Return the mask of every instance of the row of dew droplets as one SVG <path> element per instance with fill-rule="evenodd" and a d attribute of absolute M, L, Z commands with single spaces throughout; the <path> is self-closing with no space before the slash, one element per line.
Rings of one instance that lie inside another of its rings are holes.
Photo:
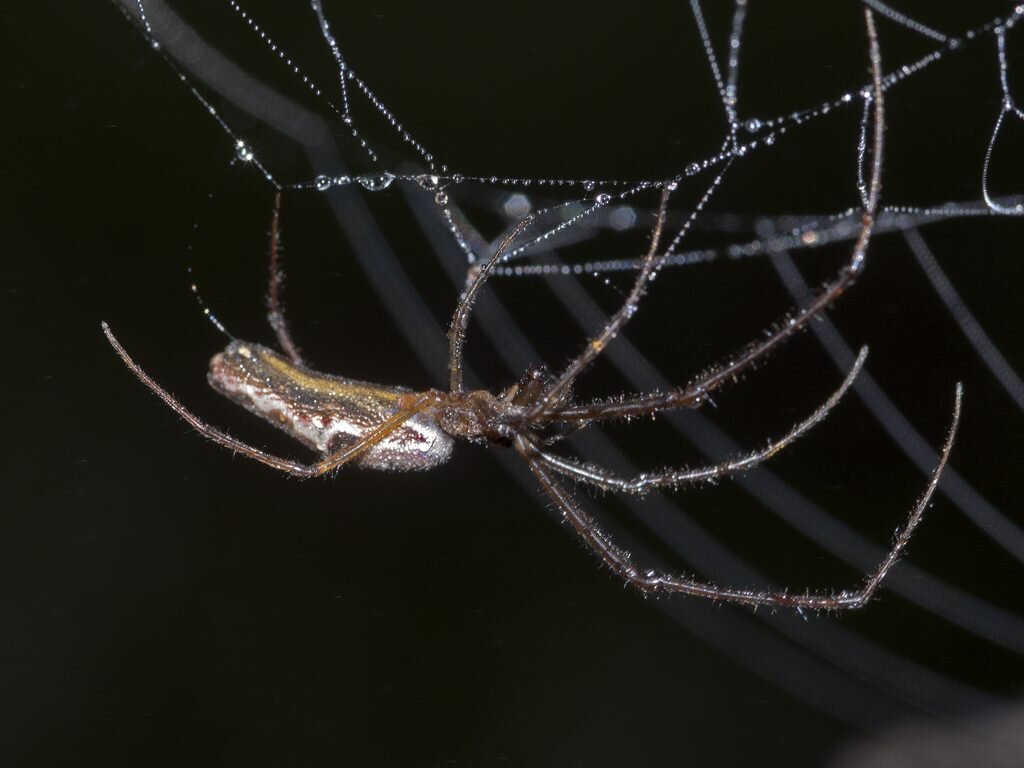
<path fill-rule="evenodd" d="M 994 212 L 1009 215 L 1024 215 L 1024 204 L 1019 203 L 1009 207 L 1001 205 L 991 197 L 989 187 L 989 175 L 993 153 L 999 136 L 1007 117 L 1014 117 L 1024 122 L 1024 111 L 1017 104 L 1010 91 L 1006 45 L 1006 36 L 1024 14 L 1024 6 L 1017 6 L 1015 13 L 1005 24 L 996 28 L 997 50 L 1000 86 L 1002 91 L 1002 101 L 1000 111 L 995 123 L 985 154 L 982 171 L 982 192 L 986 203 Z"/>
<path fill-rule="evenodd" d="M 435 179 L 432 186 L 439 188 L 444 184 L 468 181 L 509 186 L 581 187 L 584 192 L 592 192 L 598 187 L 624 187 L 638 184 L 635 180 L 619 179 L 533 178 L 506 177 L 449 173 L 447 165 L 437 163 L 434 154 L 410 134 L 394 114 L 345 60 L 320 0 L 310 0 L 310 6 L 317 18 L 322 35 L 331 52 L 336 64 L 341 102 L 340 108 L 324 96 L 322 91 L 280 47 L 263 27 L 243 8 L 238 0 L 227 0 L 228 4 L 246 24 L 311 91 L 326 103 L 328 107 L 347 127 L 353 137 L 372 162 L 379 163 L 379 156 L 372 146 L 361 134 L 352 113 L 349 84 L 355 87 L 403 141 L 413 148 L 430 170 L 430 174 L 409 176 L 386 171 L 355 176 L 321 174 L 311 182 L 292 184 L 288 188 L 326 190 L 332 187 L 355 183 L 370 191 L 380 191 L 388 188 L 394 180 L 414 181 L 426 189 L 431 188 L 424 180 Z M 700 164 L 704 167 L 721 159 L 716 158 Z"/>
<path fill-rule="evenodd" d="M 566 229 L 612 202 L 659 183 L 651 180 L 504 177 L 451 173 L 445 164 L 438 165 L 433 154 L 411 134 L 347 63 L 319 0 L 310 0 L 310 7 L 316 17 L 322 37 L 330 49 L 337 71 L 340 108 L 314 83 L 237 0 L 226 0 L 229 6 L 294 75 L 339 118 L 371 161 L 379 165 L 379 156 L 357 128 L 352 111 L 350 87 L 354 87 L 405 143 L 412 147 L 430 170 L 426 174 L 402 175 L 386 169 L 354 176 L 319 174 L 313 181 L 286 185 L 286 188 L 325 190 L 354 183 L 371 193 L 389 189 L 395 181 L 408 181 L 435 193 L 435 201 L 442 206 L 448 203 L 447 186 L 468 181 L 516 188 L 541 187 L 581 189 L 585 195 L 582 210 L 558 223 L 555 228 L 510 251 L 508 260 L 523 255 L 532 245 Z M 736 0 L 724 68 L 720 66 L 698 0 L 690 0 L 691 9 L 710 70 L 721 99 L 728 126 L 719 151 L 714 155 L 688 163 L 677 178 L 693 177 L 773 144 L 793 126 L 803 125 L 859 100 L 863 103 L 865 116 L 870 108 L 869 92 L 845 93 L 820 105 L 769 118 L 740 118 L 737 87 L 743 27 L 748 0 Z M 1024 119 L 1024 114 L 1011 97 L 1007 78 L 1006 35 L 1024 13 L 1024 6 L 1018 5 L 1007 20 L 996 18 L 957 37 L 946 35 L 875 0 L 867 4 L 891 21 L 940 44 L 938 48 L 884 76 L 883 86 L 886 90 L 922 70 L 969 42 L 989 34 L 996 36 L 999 49 L 1000 78 L 1004 99 L 982 168 L 982 192 L 991 212 L 1024 215 L 1024 205 L 1002 206 L 988 194 L 989 169 L 996 140 L 1008 116 Z M 192 91 L 235 142 L 237 160 L 257 166 L 276 188 L 283 188 L 259 162 L 251 147 L 231 130 L 208 101 L 189 84 Z M 142 0 L 137 0 L 140 23 L 156 49 L 160 47 L 153 37 Z M 672 242 L 667 257 L 675 251 L 682 235 L 681 230 Z M 858 179 L 858 188 L 863 197 L 863 182 Z M 914 206 L 901 206 L 902 210 L 914 210 Z M 464 247 L 464 237 L 455 238 Z"/>
<path fill-rule="evenodd" d="M 570 178 L 523 178 L 457 174 L 447 175 L 447 166 L 441 164 L 439 175 L 433 154 L 410 134 L 397 118 L 345 61 L 319 0 L 310 0 L 310 5 L 317 17 L 322 34 L 335 60 L 339 76 L 340 109 L 323 95 L 322 91 L 274 41 L 266 31 L 241 6 L 238 0 L 226 0 L 230 6 L 260 38 L 315 95 L 324 99 L 329 107 L 350 129 L 370 158 L 376 161 L 378 157 L 368 142 L 359 135 L 352 115 L 347 82 L 351 81 L 403 140 L 412 146 L 438 178 L 448 181 L 468 180 L 486 183 L 508 185 L 580 186 L 587 193 L 599 186 L 623 186 L 636 184 L 638 180 L 611 179 L 585 180 Z M 942 44 L 940 48 L 886 76 L 884 85 L 886 89 L 941 59 L 945 53 L 961 48 L 962 42 L 990 33 L 1004 34 L 1024 12 L 1024 6 L 1017 6 L 1009 20 L 996 19 L 964 33 L 962 38 L 947 36 L 875 0 L 869 0 L 868 5 L 891 20 Z M 746 11 L 746 0 L 737 0 L 728 44 L 729 48 L 727 75 L 723 79 L 698 0 L 691 0 L 691 5 L 707 58 L 722 99 L 732 134 L 738 129 L 736 87 L 742 27 Z M 766 137 L 687 165 L 684 171 L 685 175 L 694 175 L 725 160 L 728 155 L 744 154 L 760 144 L 774 144 L 775 132 L 784 133 L 788 124 L 800 125 L 852 102 L 855 94 L 846 93 L 816 107 L 795 111 L 787 115 L 767 119 L 751 118 L 743 122 L 743 128 L 753 135 L 767 128 L 771 133 Z M 331 185 L 349 183 L 353 180 L 348 177 L 318 177 L 315 187 L 322 188 L 328 178 Z M 369 174 L 362 186 L 372 190 L 383 189 L 382 179 Z M 148 31 L 148 21 L 142 13 L 143 23 Z M 393 178 L 410 178 L 392 173 Z M 141 12 L 142 0 L 138 0 Z"/>
<path fill-rule="evenodd" d="M 285 52 L 259 23 L 235 0 L 227 0 L 228 4 L 260 39 L 312 93 L 325 103 L 328 107 L 347 127 L 352 137 L 373 163 L 379 163 L 379 157 L 371 145 L 361 134 L 352 115 L 348 84 L 353 84 L 369 101 L 406 143 L 414 148 L 430 169 L 435 170 L 434 156 L 405 129 L 397 119 L 347 64 L 324 12 L 320 0 L 310 0 L 310 6 L 317 18 L 321 34 L 334 57 L 338 75 L 338 89 L 341 100 L 340 108 L 324 95 L 322 91 Z M 363 187 L 374 191 L 385 188 L 391 184 L 389 180 L 381 186 L 387 174 L 382 174 L 375 181 L 369 174 Z M 348 183 L 352 180 L 344 177 L 331 177 L 333 182 L 339 184 Z M 320 187 L 316 184 L 307 186 Z"/>

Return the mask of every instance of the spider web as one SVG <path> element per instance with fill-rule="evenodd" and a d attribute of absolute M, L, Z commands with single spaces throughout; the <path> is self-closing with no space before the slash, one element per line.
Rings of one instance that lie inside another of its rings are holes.
<path fill-rule="evenodd" d="M 415 355 L 438 386 L 445 381 L 446 341 L 438 317 L 413 274 L 424 268 L 400 259 L 379 224 L 372 197 L 401 194 L 427 247 L 417 256 L 439 268 L 456 290 L 518 220 L 531 211 L 538 216 L 529 238 L 506 257 L 493 290 L 478 304 L 470 343 L 490 349 L 513 377 L 541 358 L 553 363 L 575 351 L 569 346 L 552 352 L 517 305 L 543 288 L 582 336 L 600 327 L 638 261 L 621 253 L 640 253 L 660 185 L 676 184 L 657 290 L 668 292 L 699 271 L 750 269 L 800 304 L 856 238 L 863 196 L 870 100 L 863 26 L 845 28 L 837 36 L 853 42 L 844 86 L 812 82 L 810 63 L 799 64 L 808 85 L 781 89 L 786 108 L 771 111 L 772 99 L 747 83 L 747 54 L 764 48 L 763 11 L 739 0 L 724 13 L 693 1 L 678 46 L 703 63 L 678 87 L 686 95 L 665 107 L 665 129 L 691 130 L 672 109 L 711 103 L 707 140 L 679 149 L 656 175 L 620 173 L 530 175 L 480 171 L 475 160 L 449 160 L 429 125 L 407 123 L 378 96 L 346 39 L 345 11 L 310 0 L 310 13 L 278 23 L 256 3 L 224 2 L 235 31 L 247 29 L 279 73 L 233 63 L 234 40 L 213 36 L 160 1 L 118 1 L 233 143 L 234 165 L 253 169 L 270 186 L 293 195 L 324 195 L 357 260 Z M 946 241 L 984 243 L 984 225 L 1024 215 L 1014 141 L 1023 119 L 1013 55 L 1024 6 L 973 11 L 977 17 L 864 0 L 879 18 L 888 122 L 884 195 L 874 241 L 885 240 L 883 253 L 869 252 L 869 275 L 884 258 L 917 266 L 906 273 L 928 287 L 987 378 L 982 390 L 1024 411 L 1024 385 L 1010 354 L 1001 350 L 944 268 Z M 832 618 L 706 610 L 686 600 L 660 600 L 655 605 L 685 627 L 774 684 L 862 728 L 872 728 L 918 711 L 955 715 L 1000 705 L 1002 695 L 921 662 L 912 650 L 897 652 Z M 683 510 L 677 497 L 654 494 L 622 502 L 637 524 L 618 531 L 642 563 L 696 571 L 717 583 L 741 586 L 771 582 L 749 560 Z M 1003 597 L 961 584 L 955 567 L 939 571 L 916 563 L 913 554 L 885 583 L 890 593 L 971 637 L 972 647 L 1016 658 L 1024 651 L 1024 616 Z M 736 479 L 737 486 L 804 538 L 858 572 L 867 572 L 886 549 L 840 514 L 828 511 L 769 466 Z M 886 383 L 893 381 L 870 363 L 855 385 L 855 395 L 892 452 L 919 470 L 918 487 L 936 463 L 945 409 L 929 423 Z M 1024 533 L 1015 509 L 1003 509 L 963 470 L 958 452 L 940 484 L 941 509 L 958 511 L 997 556 L 1018 566 L 1024 559 Z M 961 114 L 981 151 L 939 154 L 932 177 L 913 177 L 907 158 L 944 124 L 918 114 L 955 112 L 952 88 L 987 89 L 991 97 Z M 607 349 L 608 376 L 635 391 L 666 389 L 679 382 L 664 354 L 641 345 L 640 331 Z M 747 444 L 702 411 L 666 414 L 664 423 L 711 461 L 741 453 Z M 772 188 L 784 172 L 823 178 L 823 209 L 810 189 L 806 214 L 772 210 Z M 838 379 L 852 364 L 857 346 L 838 318 L 826 317 L 810 329 Z M 597 432 L 573 445 L 585 459 L 628 471 L 633 465 L 620 440 Z M 319 50 L 298 62 L 283 39 L 297 24 L 318 37 Z M 304 176 L 279 158 L 267 130 L 300 149 L 313 174 Z M 942 367 L 923 384 L 952 398 L 953 377 Z M 642 306 L 640 316 L 671 310 L 654 297 Z M 509 472 L 532 491 L 533 481 L 510 461 Z M 893 522 L 912 496 L 890 501 Z M 659 143 L 653 152 L 664 159 L 672 153 Z M 815 15 L 805 11 L 799 21 L 814 26 Z M 667 78 L 671 61 L 655 74 Z M 596 167 L 618 167 L 601 157 Z"/>

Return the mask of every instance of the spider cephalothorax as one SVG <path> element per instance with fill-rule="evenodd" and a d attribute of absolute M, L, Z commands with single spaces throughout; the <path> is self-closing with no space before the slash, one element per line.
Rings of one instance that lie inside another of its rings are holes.
<path fill-rule="evenodd" d="M 477 390 L 461 393 L 440 393 L 443 399 L 437 409 L 437 421 L 448 434 L 480 444 L 488 444 L 512 447 L 520 434 L 538 438 L 548 425 L 530 417 L 531 410 L 545 399 L 554 380 L 544 366 L 537 365 L 530 367 L 520 381 L 496 395 L 484 390 Z M 552 401 L 556 410 L 571 403 L 571 391 L 565 391 Z"/>

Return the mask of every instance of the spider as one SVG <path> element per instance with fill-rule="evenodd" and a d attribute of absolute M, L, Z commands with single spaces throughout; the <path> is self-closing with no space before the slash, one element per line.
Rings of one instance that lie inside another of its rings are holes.
<path fill-rule="evenodd" d="M 779 323 L 768 334 L 682 388 L 582 403 L 573 400 L 572 385 L 633 317 L 660 263 L 658 253 L 673 183 L 664 183 L 651 240 L 632 288 L 623 303 L 560 374 L 553 376 L 540 367 L 530 368 L 518 382 L 496 394 L 483 390 L 466 391 L 463 381 L 463 349 L 473 304 L 497 265 L 533 219 L 524 218 L 477 271 L 457 304 L 449 329 L 449 389 L 420 392 L 354 381 L 316 372 L 305 364 L 288 328 L 280 298 L 283 275 L 278 262 L 280 194 L 276 195 L 270 236 L 269 321 L 283 354 L 257 344 L 234 340 L 210 361 L 209 382 L 215 389 L 324 456 L 310 465 L 266 453 L 201 420 L 158 384 L 131 357 L 104 322 L 102 328 L 113 348 L 136 376 L 200 434 L 225 447 L 293 476 L 307 478 L 329 474 L 348 464 L 391 471 L 427 470 L 447 461 L 455 439 L 514 448 L 578 535 L 614 573 L 644 593 L 681 593 L 727 603 L 829 611 L 860 608 L 869 601 L 900 556 L 922 518 L 949 457 L 960 416 L 962 389 L 958 383 L 952 423 L 938 462 L 926 488 L 897 533 L 891 549 L 858 589 L 822 594 L 724 588 L 684 575 L 643 569 L 594 522 L 560 478 L 617 493 L 636 494 L 734 475 L 752 468 L 779 452 L 824 419 L 848 390 L 863 365 L 867 352 L 865 347 L 837 390 L 816 411 L 764 448 L 732 460 L 690 469 L 669 469 L 622 478 L 607 469 L 553 453 L 549 448 L 571 432 L 597 422 L 659 413 L 671 409 L 699 407 L 715 390 L 748 370 L 823 311 L 851 285 L 862 270 L 878 204 L 884 124 L 880 58 L 871 15 L 866 8 L 874 89 L 873 156 L 861 227 L 849 260 L 815 298 Z"/>

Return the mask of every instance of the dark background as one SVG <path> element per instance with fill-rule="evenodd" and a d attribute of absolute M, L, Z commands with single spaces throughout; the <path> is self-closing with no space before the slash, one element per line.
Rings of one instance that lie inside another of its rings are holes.
<path fill-rule="evenodd" d="M 843 650 L 846 667 L 816 658 L 771 620 L 682 599 L 646 600 L 621 585 L 560 526 L 523 471 L 479 448 L 460 446 L 448 467 L 409 477 L 348 470 L 334 480 L 297 483 L 203 442 L 129 375 L 106 344 L 98 324 L 106 319 L 148 372 L 211 422 L 287 456 L 302 453 L 206 389 L 205 363 L 225 342 L 204 319 L 188 291 L 190 263 L 207 303 L 239 337 L 270 343 L 262 308 L 271 189 L 250 169 L 231 164 L 231 142 L 112 3 L 14 3 L 0 10 L 9 57 L 4 80 L 4 442 L 1 553 L 0 751 L 5 765 L 112 764 L 650 765 L 821 764 L 842 744 L 916 720 L 942 724 L 995 714 L 1021 696 L 1022 662 L 1016 650 L 977 637 L 887 591 L 866 611 L 833 620 L 849 632 L 964 687 L 964 698 L 936 705 L 934 691 L 894 694 L 858 669 L 856 649 Z M 456 170 L 502 176 L 662 178 L 716 151 L 725 126 L 689 11 L 652 7 L 455 4 L 419 9 L 327 6 L 348 60 L 415 135 Z M 877 240 L 866 276 L 831 314 L 852 343 L 872 345 L 871 372 L 930 444 L 941 444 L 957 379 L 966 385 L 964 424 L 953 465 L 994 504 L 1018 521 L 1024 418 L 963 339 L 897 235 Z M 412 348 L 336 226 L 325 196 L 295 192 L 284 197 L 289 308 L 296 337 L 316 366 L 352 377 L 422 388 L 442 385 L 443 360 Z M 980 198 L 981 162 L 1001 100 L 991 37 L 890 93 L 884 200 L 896 205 Z M 684 381 L 763 329 L 791 303 L 767 261 L 755 259 L 665 273 L 629 335 L 674 381 Z M 743 115 L 767 116 L 818 103 L 866 81 L 866 46 L 859 8 L 855 4 L 755 3 L 748 17 L 740 88 Z M 884 543 L 926 481 L 853 399 L 772 467 L 792 485 L 875 542 Z M 857 113 L 822 119 L 737 167 L 710 208 L 750 216 L 832 212 L 853 206 Z M 799 588 L 856 583 L 857 575 L 732 484 L 678 495 L 688 515 L 773 582 Z M 923 230 L 955 285 L 1012 364 L 1024 360 L 1017 310 L 1021 276 L 1019 220 L 978 218 Z M 840 379 L 808 333 L 721 397 L 712 417 L 742 445 L 757 446 L 815 408 Z M 1021 610 L 1021 563 L 941 498 L 910 550 L 913 564 L 1007 612 Z M 363 198 L 438 325 L 421 332 L 436 346 L 456 296 L 396 188 Z M 320 108 L 226 10 L 182 2 L 178 12 L 250 74 L 310 109 Z M 572 354 L 583 338 L 540 281 L 495 283 L 512 316 L 552 365 Z M 325 91 L 333 85 L 333 67 L 305 4 L 245 3 Z M 335 168 L 310 168 L 297 147 L 228 106 L 224 114 L 282 179 L 301 180 Z M 640 466 L 697 461 L 701 456 L 669 431 L 612 429 Z M 660 562 L 692 569 L 626 508 L 606 498 L 607 525 Z M 1020 191 L 1021 125 L 1009 123 L 996 157 L 993 184 L 1000 192 Z M 942 11 L 907 2 L 904 11 L 952 32 L 1004 12 L 1005 4 Z M 916 58 L 933 45 L 880 20 L 882 52 L 889 67 Z M 473 328 L 469 361 L 491 389 L 514 380 Z M 370 135 L 392 165 L 417 158 L 364 109 Z M 491 238 L 501 220 L 482 210 L 487 190 L 466 189 L 460 201 Z M 841 247 L 799 261 L 812 282 L 830 275 L 846 254 Z M 608 394 L 626 386 L 600 365 L 582 394 Z M 629 280 L 582 282 L 609 309 Z M 717 45 L 726 39 L 730 14 L 714 8 L 707 13 Z M 833 619 L 811 617 L 799 633 L 826 633 Z M 1020 62 L 1019 34 L 1009 35 L 1012 61 Z"/>

